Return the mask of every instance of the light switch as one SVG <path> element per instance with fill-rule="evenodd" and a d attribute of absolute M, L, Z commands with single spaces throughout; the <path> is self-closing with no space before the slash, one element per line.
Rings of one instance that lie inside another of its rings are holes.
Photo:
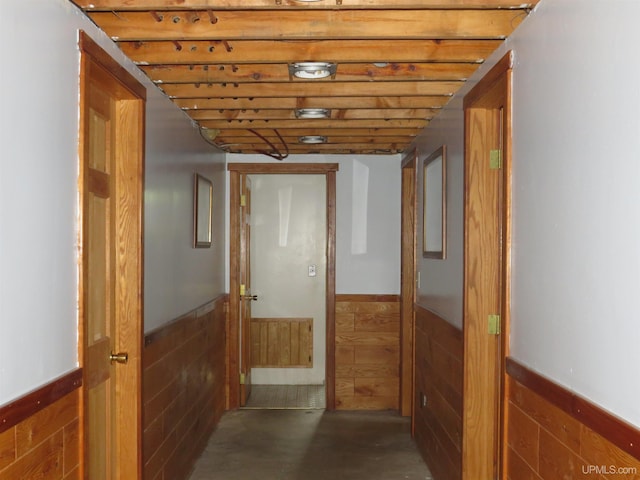
<path fill-rule="evenodd" d="M 314 264 L 312 264 L 308 266 L 308 276 L 311 277 L 315 277 L 316 275 L 316 265 Z"/>

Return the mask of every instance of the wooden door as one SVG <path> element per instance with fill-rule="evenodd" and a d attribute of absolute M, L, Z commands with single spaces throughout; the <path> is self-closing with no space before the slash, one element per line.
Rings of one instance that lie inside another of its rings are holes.
<path fill-rule="evenodd" d="M 104 65 L 108 57 L 87 37 L 83 36 L 80 151 L 81 155 L 81 171 L 80 175 L 82 224 L 81 243 L 81 335 L 80 354 L 83 370 L 83 402 L 84 478 L 92 480 L 133 479 L 141 478 L 141 359 L 142 319 L 142 234 L 141 229 L 143 100 L 111 73 L 114 67 Z"/>
<path fill-rule="evenodd" d="M 463 480 L 488 479 L 501 479 L 502 461 L 502 444 L 504 436 L 504 394 L 505 360 L 508 353 L 510 236 L 511 102 L 511 74 L 512 56 L 508 53 L 465 98 L 465 215 L 464 278 L 463 431 L 462 454 Z"/>
<path fill-rule="evenodd" d="M 240 339 L 240 405 L 245 406 L 251 392 L 251 302 L 258 299 L 251 292 L 251 261 L 250 257 L 251 245 L 251 230 L 250 226 L 251 210 L 251 181 L 248 175 L 241 175 L 240 238 L 240 308 L 239 317 Z"/>

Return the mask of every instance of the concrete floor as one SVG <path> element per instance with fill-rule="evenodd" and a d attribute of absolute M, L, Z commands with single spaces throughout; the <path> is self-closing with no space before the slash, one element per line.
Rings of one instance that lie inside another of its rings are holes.
<path fill-rule="evenodd" d="M 239 410 L 225 413 L 202 455 L 189 480 L 359 480 L 428 480 L 433 479 L 410 437 L 409 420 L 392 413 L 326 412 L 322 410 Z"/>

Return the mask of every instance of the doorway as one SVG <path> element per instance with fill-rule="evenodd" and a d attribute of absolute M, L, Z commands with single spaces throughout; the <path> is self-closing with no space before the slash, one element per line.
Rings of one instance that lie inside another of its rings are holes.
<path fill-rule="evenodd" d="M 251 202 L 249 254 L 252 302 L 250 326 L 251 378 L 251 395 L 244 406 L 254 408 L 324 408 L 324 399 L 326 331 L 326 175 L 296 174 L 259 174 L 247 176 L 251 186 Z"/>
<path fill-rule="evenodd" d="M 324 403 L 327 409 L 335 409 L 335 177 L 338 164 L 230 164 L 230 237 L 229 362 L 229 408 L 236 408 L 246 405 L 248 398 L 245 392 L 253 390 L 251 395 L 259 394 L 259 390 L 246 385 L 248 378 L 254 384 L 315 384 L 325 379 Z M 285 253 L 285 247 L 295 241 L 288 230 L 291 226 L 293 185 L 284 177 L 298 177 L 297 184 L 308 192 L 294 200 L 299 201 L 315 190 L 315 199 L 319 194 L 324 197 L 320 214 L 324 218 L 321 227 L 326 233 L 320 249 L 315 248 L 309 253 L 309 245 L 297 245 L 293 254 L 299 257 L 292 267 L 284 258 L 267 259 L 274 253 Z M 322 292 L 320 299 L 311 300 L 301 297 L 305 282 L 313 290 Z M 269 253 L 259 244 L 260 237 L 269 236 L 277 247 Z M 252 208 L 251 219 L 248 223 L 252 240 L 247 240 L 244 218 L 247 202 Z M 242 316 L 247 296 L 251 297 L 253 321 Z M 252 185 L 251 199 L 242 198 L 241 189 L 248 179 Z M 267 349 L 269 334 L 278 344 L 279 355 Z M 302 278 L 292 275 L 292 269 L 298 270 L 302 264 L 304 269 Z M 251 278 L 251 292 L 241 280 Z M 308 306 L 299 307 L 310 302 L 316 304 L 310 311 Z M 325 322 L 314 321 L 315 317 L 326 318 Z M 256 194 L 260 197 L 260 206 L 256 207 Z M 268 202 L 266 198 L 275 196 L 275 202 Z M 266 215 L 276 215 L 267 222 Z M 292 303 L 298 306 L 291 308 L 285 306 Z M 251 328 L 255 335 L 246 335 Z M 295 297 L 291 302 L 287 295 Z"/>
<path fill-rule="evenodd" d="M 142 306 L 142 209 L 145 88 L 81 31 L 80 40 L 81 57 L 80 128 L 80 231 L 79 359 L 83 372 L 82 425 L 83 477 L 93 480 L 129 478 L 142 478 L 141 384 Z"/>
<path fill-rule="evenodd" d="M 463 339 L 464 343 L 463 364 L 463 424 L 462 459 L 463 480 L 474 480 L 478 478 L 500 479 L 504 460 L 503 456 L 505 389 L 505 364 L 508 348 L 511 223 L 510 219 L 511 137 L 511 84 L 513 57 L 511 52 L 498 62 L 464 99 L 465 129 L 465 161 L 464 262 Z"/>

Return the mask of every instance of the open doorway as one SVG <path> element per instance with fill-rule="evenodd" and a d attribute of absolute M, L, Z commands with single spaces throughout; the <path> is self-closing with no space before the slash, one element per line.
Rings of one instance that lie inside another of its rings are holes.
<path fill-rule="evenodd" d="M 230 164 L 230 279 L 228 349 L 229 408 L 245 407 L 252 395 L 258 395 L 259 389 L 251 388 L 255 385 L 320 385 L 324 377 L 324 405 L 331 410 L 335 408 L 335 176 L 338 164 Z M 314 227 L 324 231 L 322 238 L 311 241 L 308 233 L 301 236 L 300 243 L 321 243 L 323 248 L 296 259 L 295 266 L 287 265 L 277 254 L 296 255 L 297 247 L 287 253 L 283 243 L 292 243 L 292 215 L 298 215 L 300 224 L 309 223 L 309 210 L 298 210 L 304 196 L 306 202 L 317 201 L 319 195 L 324 197 L 313 216 L 324 216 L 324 221 Z M 311 300 L 300 297 L 301 293 L 295 290 L 306 283 L 322 294 L 313 301 L 315 306 L 309 310 Z M 251 247 L 254 235 L 258 240 L 265 235 L 271 238 L 272 245 Z M 270 260 L 254 270 L 253 250 L 257 250 L 255 255 Z M 269 331 L 280 346 L 271 352 L 267 347 Z M 248 181 L 252 184 L 251 199 L 241 196 Z M 251 302 L 250 317 L 245 316 L 247 300 Z M 293 357 L 297 365 L 273 365 L 292 361 Z M 298 185 L 294 186 L 290 181 L 297 176 Z M 304 336 L 301 331 L 313 334 Z M 276 254 L 276 259 L 266 258 Z M 269 221 L 266 215 L 274 215 Z M 248 207 L 252 212 L 247 216 Z"/>
<path fill-rule="evenodd" d="M 249 330 L 250 344 L 251 393 L 244 406 L 248 408 L 325 408 L 326 292 L 326 252 L 327 248 L 326 195 L 326 175 L 292 174 L 260 174 L 248 176 L 251 187 L 250 243 L 249 249 L 252 304 Z"/>

